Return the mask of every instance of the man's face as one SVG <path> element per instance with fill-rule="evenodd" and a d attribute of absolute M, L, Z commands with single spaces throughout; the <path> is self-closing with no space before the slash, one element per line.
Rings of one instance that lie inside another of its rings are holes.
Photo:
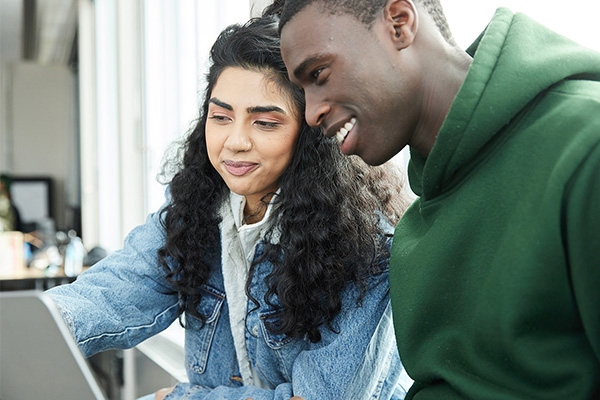
<path fill-rule="evenodd" d="M 306 120 L 312 126 L 321 126 L 326 136 L 337 136 L 344 154 L 356 154 L 372 165 L 378 165 L 390 159 L 408 143 L 415 127 L 416 103 L 410 93 L 415 93 L 404 67 L 400 64 L 398 51 L 387 37 L 388 33 L 382 21 L 377 21 L 371 29 L 349 14 L 335 15 L 323 10 L 319 3 L 313 3 L 294 16 L 283 28 L 281 36 L 282 55 L 292 81 L 304 89 L 306 100 Z"/>

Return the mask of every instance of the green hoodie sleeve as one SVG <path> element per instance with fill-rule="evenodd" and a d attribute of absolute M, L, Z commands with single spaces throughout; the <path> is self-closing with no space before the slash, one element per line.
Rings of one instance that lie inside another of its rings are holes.
<path fill-rule="evenodd" d="M 575 300 L 578 305 L 583 327 L 594 351 L 596 358 L 600 363 L 600 290 L 597 285 L 600 280 L 600 143 L 598 143 L 574 173 L 567 187 L 566 199 L 564 207 L 563 230 L 565 244 L 568 254 L 570 272 Z"/>

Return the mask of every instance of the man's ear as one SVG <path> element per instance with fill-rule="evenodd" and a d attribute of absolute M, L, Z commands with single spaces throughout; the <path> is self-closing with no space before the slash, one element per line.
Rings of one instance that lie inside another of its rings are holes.
<path fill-rule="evenodd" d="M 417 10 L 412 0 L 388 0 L 384 10 L 384 17 L 388 31 L 397 49 L 401 50 L 410 46 L 413 42 L 418 29 L 418 15 Z"/>

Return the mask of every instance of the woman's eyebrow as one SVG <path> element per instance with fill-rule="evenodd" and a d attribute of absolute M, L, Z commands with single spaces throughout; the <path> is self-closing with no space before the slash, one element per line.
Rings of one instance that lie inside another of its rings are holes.
<path fill-rule="evenodd" d="M 281 108 L 277 106 L 271 105 L 269 106 L 259 106 L 249 107 L 246 109 L 248 113 L 252 114 L 253 113 L 258 113 L 277 112 L 286 115 L 287 113 Z"/>
<path fill-rule="evenodd" d="M 273 105 L 269 105 L 267 106 L 257 106 L 249 107 L 245 110 L 250 114 L 254 113 L 258 113 L 277 112 L 287 116 L 287 114 L 283 108 Z M 212 103 L 218 106 L 233 112 L 233 107 L 229 104 L 222 101 L 215 97 L 209 99 L 209 103 Z"/>
<path fill-rule="evenodd" d="M 214 97 L 210 99 L 209 98 L 209 103 L 212 103 L 218 106 L 228 110 L 231 111 L 233 111 L 233 107 L 230 105 Z"/>

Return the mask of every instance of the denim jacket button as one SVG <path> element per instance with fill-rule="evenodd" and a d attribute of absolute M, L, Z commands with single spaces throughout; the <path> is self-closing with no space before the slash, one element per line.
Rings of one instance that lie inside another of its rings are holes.
<path fill-rule="evenodd" d="M 259 329 L 258 325 L 255 325 L 252 330 L 252 331 L 254 335 L 254 336 L 258 336 L 259 330 Z"/>

